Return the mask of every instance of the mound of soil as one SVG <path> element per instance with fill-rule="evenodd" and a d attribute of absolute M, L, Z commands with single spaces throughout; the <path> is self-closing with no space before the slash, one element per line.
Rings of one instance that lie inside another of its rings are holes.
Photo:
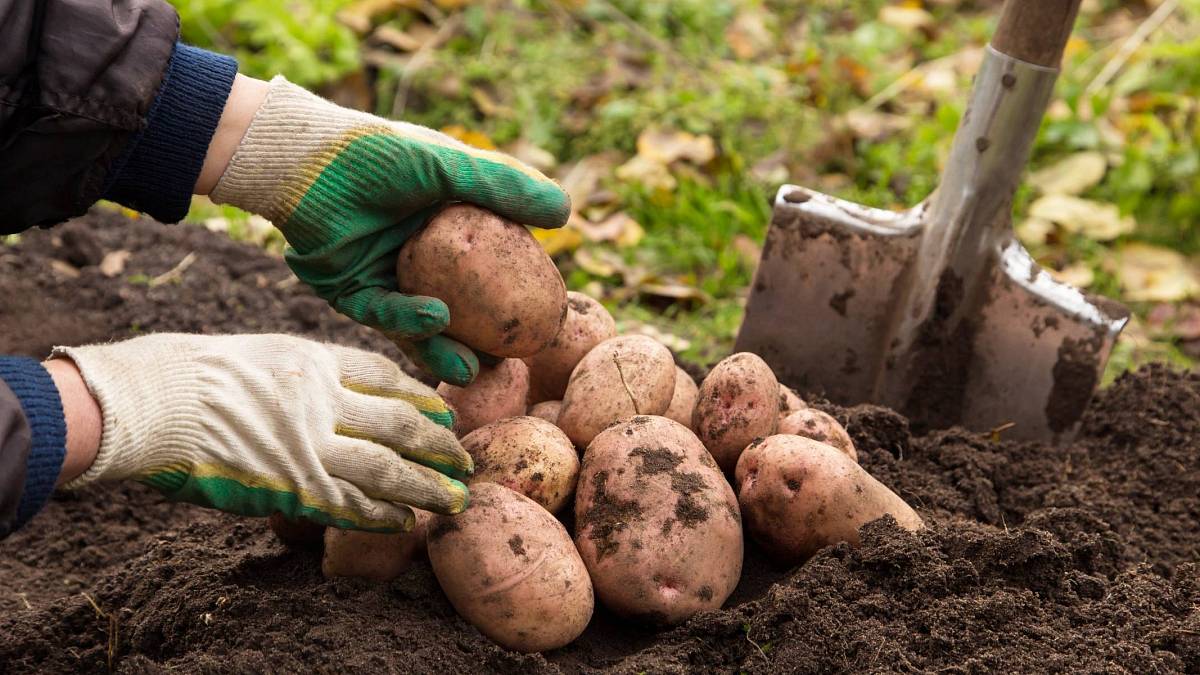
<path fill-rule="evenodd" d="M 1122 378 L 1093 402 L 1078 441 L 1066 448 L 1002 442 L 954 429 L 914 438 L 904 418 L 884 408 L 818 406 L 840 417 L 854 437 L 863 466 L 917 507 L 931 527 L 913 536 L 886 519 L 865 527 L 862 548 L 832 547 L 797 569 L 774 569 L 751 545 L 742 584 L 723 610 L 705 613 L 662 633 L 614 618 L 601 609 L 580 641 L 547 655 L 515 655 L 493 645 L 453 612 L 426 565 L 389 584 L 321 578 L 318 551 L 287 549 L 258 521 L 172 503 L 135 484 L 111 485 L 59 496 L 28 527 L 0 544 L 0 662 L 9 671 L 230 672 L 339 670 L 413 672 L 807 672 L 823 670 L 888 671 L 1200 671 L 1200 382 L 1200 376 L 1151 367 Z M 0 352 L 43 356 L 51 345 L 113 339 L 150 331 L 289 332 L 400 355 L 387 341 L 337 316 L 296 283 L 280 259 L 192 226 L 167 226 L 96 212 L 59 229 L 26 233 L 18 246 L 0 249 Z M 124 272 L 109 278 L 97 267 L 106 252 L 132 250 Z M 163 276 L 191 254 L 192 262 L 178 274 Z"/>

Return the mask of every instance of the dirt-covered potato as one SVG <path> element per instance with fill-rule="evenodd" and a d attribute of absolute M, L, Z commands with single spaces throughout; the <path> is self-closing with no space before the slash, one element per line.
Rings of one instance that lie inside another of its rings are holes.
<path fill-rule="evenodd" d="M 413 529 L 408 532 L 389 534 L 327 528 L 324 537 L 325 546 L 322 561 L 322 572 L 327 578 L 340 577 L 355 577 L 381 581 L 388 581 L 398 577 L 410 568 L 413 562 L 424 557 L 426 550 L 426 540 L 432 513 L 414 508 L 415 522 Z"/>
<path fill-rule="evenodd" d="M 544 401 L 530 406 L 527 413 L 529 416 L 541 418 L 556 426 L 562 405 L 562 400 L 553 400 L 551 401 Z"/>
<path fill-rule="evenodd" d="M 295 520 L 288 519 L 281 513 L 277 512 L 268 516 L 268 525 L 278 539 L 288 546 L 301 547 L 317 546 L 321 543 L 326 527 L 302 517 Z"/>
<path fill-rule="evenodd" d="M 795 411 L 779 421 L 778 433 L 802 436 L 835 447 L 857 463 L 857 452 L 852 440 L 843 426 L 834 418 L 830 415 L 821 411 L 809 408 Z"/>
<path fill-rule="evenodd" d="M 399 252 L 397 270 L 399 290 L 405 293 L 435 297 L 444 301 L 449 308 L 450 324 L 444 333 L 476 349 L 496 356 L 518 358 L 532 355 L 543 349 L 557 334 L 567 312 L 566 289 L 561 276 L 551 259 L 525 228 L 478 207 L 460 204 L 448 207 L 435 215 L 425 227 L 406 242 Z"/>
<path fill-rule="evenodd" d="M 649 337 L 635 335 L 612 338 L 597 345 L 580 362 L 571 375 L 557 424 L 579 448 L 583 448 L 602 430 L 609 425 L 635 415 L 661 415 L 668 409 L 674 390 L 676 373 L 673 358 L 669 350 Z"/>
<path fill-rule="evenodd" d="M 591 349 L 601 342 L 616 336 L 615 322 L 607 310 L 597 301 L 582 293 L 571 291 L 567 294 L 568 314 L 559 331 L 546 347 L 537 353 L 524 359 L 530 370 L 531 390 L 531 400 L 540 401 L 563 398 L 571 374 L 575 367 Z"/>
<path fill-rule="evenodd" d="M 756 439 L 775 434 L 778 423 L 779 384 L 769 366 L 757 355 L 745 352 L 735 354 L 719 362 L 709 373 L 699 387 L 692 428 L 723 470 L 732 472 L 743 449 Z"/>
<path fill-rule="evenodd" d="M 455 411 L 455 433 L 460 437 L 496 420 L 524 415 L 529 382 L 527 366 L 519 359 L 504 359 L 495 366 L 482 366 L 475 380 L 466 387 L 460 387 L 443 382 L 438 385 L 437 392 Z"/>
<path fill-rule="evenodd" d="M 488 482 L 503 485 L 527 496 L 552 513 L 558 512 L 573 496 L 580 465 L 578 455 L 572 443 L 563 432 L 551 423 L 538 417 L 522 416 L 504 419 L 481 427 L 462 438 L 462 447 L 474 458 L 475 470 L 471 482 Z"/>
<path fill-rule="evenodd" d="M 780 419 L 795 411 L 808 408 L 807 403 L 797 395 L 794 390 L 781 383 L 779 386 L 779 411 Z"/>
<path fill-rule="evenodd" d="M 805 561 L 823 547 L 844 541 L 859 545 L 858 529 L 865 524 L 889 514 L 905 529 L 916 530 L 922 528 L 922 520 L 907 503 L 836 448 L 801 436 L 775 435 L 755 443 L 742 454 L 736 469 L 736 483 L 746 530 L 774 559 L 783 564 L 795 564 Z"/>
<path fill-rule="evenodd" d="M 670 404 L 663 416 L 676 421 L 691 429 L 693 415 L 698 395 L 698 387 L 690 375 L 680 367 L 676 366 L 676 376 L 674 390 Z"/>
<path fill-rule="evenodd" d="M 428 551 L 433 570 L 443 590 L 458 613 L 492 640 L 509 649 L 525 652 L 552 650 L 570 643 L 586 628 L 593 611 L 593 588 L 585 567 L 563 525 L 531 499 L 502 486 L 489 483 L 477 483 L 471 486 L 472 501 L 467 510 L 456 516 L 435 516 L 428 538 Z"/>
<path fill-rule="evenodd" d="M 612 426 L 597 435 L 585 452 L 576 501 L 576 544 L 590 572 L 599 600 L 615 613 L 657 624 L 678 624 L 699 611 L 719 608 L 738 583 L 743 559 L 743 543 L 740 517 L 735 494 L 710 455 L 689 428 L 664 417 L 638 416 Z"/>

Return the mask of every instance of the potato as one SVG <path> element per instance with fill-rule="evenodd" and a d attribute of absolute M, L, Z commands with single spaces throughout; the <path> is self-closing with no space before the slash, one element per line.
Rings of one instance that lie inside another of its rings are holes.
<path fill-rule="evenodd" d="M 585 630 L 593 611 L 593 588 L 585 567 L 563 525 L 531 499 L 500 485 L 477 482 L 471 486 L 472 499 L 469 508 L 457 516 L 436 516 L 428 537 L 429 558 L 440 585 L 457 612 L 492 640 L 509 649 L 526 652 L 554 649 L 570 643 Z"/>
<path fill-rule="evenodd" d="M 536 404 L 530 407 L 527 412 L 529 416 L 541 418 L 553 424 L 557 425 L 557 421 L 559 416 L 562 404 L 562 400 L 554 400 L 552 401 L 544 401 Z"/>
<path fill-rule="evenodd" d="M 699 387 L 692 427 L 723 471 L 732 472 L 743 449 L 756 439 L 775 434 L 778 423 L 778 407 L 779 385 L 769 366 L 759 356 L 749 353 L 738 353 L 724 359 L 713 368 Z"/>
<path fill-rule="evenodd" d="M 444 333 L 471 347 L 495 356 L 515 358 L 530 356 L 542 350 L 558 333 L 567 313 L 566 289 L 561 276 L 551 259 L 525 228 L 478 207 L 460 204 L 448 207 L 437 213 L 421 231 L 409 238 L 399 252 L 397 267 L 398 286 L 401 292 L 439 298 L 448 305 L 450 322 Z"/>
<path fill-rule="evenodd" d="M 437 392 L 456 413 L 454 431 L 461 437 L 491 422 L 524 414 L 529 383 L 527 366 L 520 359 L 505 359 L 495 366 L 482 366 L 475 380 L 464 388 L 443 382 L 438 385 Z"/>
<path fill-rule="evenodd" d="M 532 401 L 540 401 L 563 398 L 573 369 L 586 354 L 600 342 L 616 336 L 615 322 L 610 314 L 599 302 L 581 293 L 571 291 L 567 293 L 568 314 L 560 330 L 547 346 L 537 353 L 524 359 L 530 371 Z"/>
<path fill-rule="evenodd" d="M 638 416 L 612 426 L 596 436 L 585 452 L 576 502 L 576 544 L 590 572 L 599 600 L 616 614 L 660 624 L 676 624 L 703 610 L 719 608 L 739 582 L 743 556 L 743 540 L 738 506 L 732 489 L 697 437 L 683 425 L 664 417 Z"/>
<path fill-rule="evenodd" d="M 808 408 L 808 404 L 796 394 L 795 391 L 781 383 L 779 386 L 780 394 L 780 401 L 779 410 L 781 419 L 794 411 L 801 410 Z"/>
<path fill-rule="evenodd" d="M 302 547 L 316 546 L 321 543 L 326 527 L 303 517 L 293 520 L 287 518 L 281 513 L 277 512 L 268 516 L 268 526 L 280 541 L 289 546 Z"/>
<path fill-rule="evenodd" d="M 698 392 L 698 388 L 691 376 L 681 368 L 676 365 L 676 375 L 674 389 L 670 405 L 663 416 L 676 421 L 690 429 Z"/>
<path fill-rule="evenodd" d="M 787 564 L 797 564 L 806 560 L 823 547 L 844 541 L 856 546 L 859 542 L 858 529 L 863 525 L 890 513 L 904 529 L 915 530 L 922 528 L 922 520 L 909 505 L 838 449 L 804 437 L 788 435 L 775 435 L 753 444 L 742 455 L 735 470 L 739 499 L 747 531 L 775 560 Z"/>
<path fill-rule="evenodd" d="M 324 538 L 325 546 L 322 561 L 322 571 L 325 577 L 357 577 L 383 582 L 397 578 L 411 567 L 414 561 L 424 557 L 426 550 L 426 538 L 433 515 L 429 512 L 413 508 L 416 520 L 413 529 L 408 532 L 389 534 L 327 528 Z"/>
<path fill-rule="evenodd" d="M 802 436 L 831 446 L 841 451 L 857 463 L 857 452 L 852 440 L 846 430 L 836 419 L 824 412 L 813 409 L 804 409 L 796 411 L 780 420 L 778 433 Z"/>
<path fill-rule="evenodd" d="M 463 437 L 462 446 L 474 458 L 475 470 L 471 482 L 488 482 L 503 485 L 532 499 L 551 513 L 557 513 L 573 496 L 580 465 L 576 450 L 565 434 L 551 423 L 536 417 L 522 416 L 500 420 L 482 427 Z"/>
<path fill-rule="evenodd" d="M 661 415 L 668 409 L 674 391 L 676 372 L 672 355 L 666 347 L 646 336 L 621 336 L 604 341 L 591 350 L 576 367 L 571 376 L 559 416 L 558 425 L 578 447 L 584 447 L 602 430 L 610 424 L 637 415 Z"/>

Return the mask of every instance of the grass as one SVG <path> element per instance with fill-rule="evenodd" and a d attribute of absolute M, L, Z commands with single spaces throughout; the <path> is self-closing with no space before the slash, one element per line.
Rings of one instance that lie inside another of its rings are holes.
<path fill-rule="evenodd" d="M 736 244 L 741 236 L 760 243 L 769 220 L 769 200 L 784 177 L 866 204 L 894 209 L 915 204 L 933 190 L 968 93 L 972 68 L 955 69 L 935 83 L 929 74 L 876 105 L 866 103 L 921 64 L 951 62 L 965 50 L 985 43 L 996 17 L 971 2 L 925 3 L 933 23 L 911 30 L 881 20 L 884 0 L 790 2 L 782 0 L 513 0 L 439 2 L 437 11 L 392 10 L 373 17 L 374 24 L 404 30 L 452 25 L 449 38 L 418 68 L 374 43 L 321 20 L 307 27 L 275 18 L 263 0 L 181 2 L 186 36 L 208 46 L 237 50 L 251 74 L 269 76 L 278 71 L 335 92 L 342 76 L 375 62 L 367 71 L 373 111 L 438 128 L 456 124 L 482 134 L 502 148 L 518 140 L 534 143 L 565 165 L 609 150 L 633 156 L 639 132 L 654 125 L 712 137 L 720 151 L 716 160 L 702 167 L 676 167 L 677 188 L 666 191 L 607 176 L 599 187 L 615 195 L 611 208 L 623 210 L 644 227 L 646 237 L 634 248 L 588 243 L 587 248 L 615 253 L 625 264 L 695 286 L 708 301 L 669 302 L 628 287 L 629 275 L 588 272 L 569 251 L 558 258 L 570 287 L 599 292 L 620 321 L 649 323 L 689 342 L 684 356 L 706 364 L 729 352 L 753 269 Z M 1103 1 L 1086 11 L 1071 43 L 1054 110 L 1041 129 L 1031 166 L 1042 167 L 1072 153 L 1091 149 L 1105 153 L 1112 165 L 1103 181 L 1082 196 L 1116 205 L 1140 224 L 1133 234 L 1105 244 L 1077 236 L 1030 248 L 1046 264 L 1084 263 L 1096 270 L 1093 290 L 1119 298 L 1124 289 L 1110 270 L 1113 249 L 1129 239 L 1170 246 L 1192 256 L 1200 248 L 1200 115 L 1196 103 L 1200 83 L 1200 0 L 1181 0 L 1172 21 L 1139 48 L 1111 80 L 1096 87 L 1096 78 L 1147 15 L 1140 2 Z M 1113 357 L 1115 370 L 1151 357 L 1186 362 L 1170 339 L 1152 344 L 1124 343 Z M 900 122 L 902 128 L 874 136 L 846 129 L 850 112 Z M 193 211 L 194 218 L 225 217 L 238 237 L 240 214 L 202 204 Z M 343 0 L 297 3 L 325 17 L 348 3 Z M 1019 220 L 1035 194 L 1034 186 L 1023 186 L 1015 205 Z"/>

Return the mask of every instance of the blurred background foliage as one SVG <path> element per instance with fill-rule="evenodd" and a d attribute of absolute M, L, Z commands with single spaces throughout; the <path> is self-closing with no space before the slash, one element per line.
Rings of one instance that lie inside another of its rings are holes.
<path fill-rule="evenodd" d="M 876 206 L 901 209 L 923 200 L 934 187 L 999 8 L 999 0 L 662 0 L 176 0 L 187 42 L 238 56 L 244 73 L 265 78 L 281 74 L 345 105 L 438 128 L 469 143 L 505 150 L 557 177 L 572 194 L 576 212 L 565 230 L 535 234 L 557 260 L 570 286 L 604 300 L 627 330 L 650 332 L 694 361 L 709 363 L 730 351 L 778 186 L 794 182 Z M 1151 358 L 1187 364 L 1200 355 L 1200 229 L 1200 0 L 1085 0 L 1059 85 L 1016 206 L 1018 234 L 1038 260 L 1059 279 L 1126 301 L 1136 311 L 1113 357 L 1112 374 Z M 209 227 L 277 249 L 281 241 L 265 222 L 198 200 L 191 216 Z"/>

